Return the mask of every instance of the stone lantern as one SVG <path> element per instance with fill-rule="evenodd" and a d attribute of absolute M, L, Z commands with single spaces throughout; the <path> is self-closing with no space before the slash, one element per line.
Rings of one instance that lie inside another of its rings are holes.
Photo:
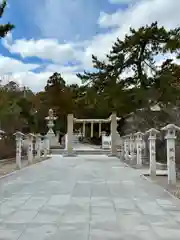
<path fill-rule="evenodd" d="M 153 177 L 157 176 L 156 175 L 156 138 L 157 134 L 161 133 L 160 132 L 154 128 L 152 128 L 145 132 L 150 136 L 148 137 L 149 143 L 149 148 L 150 164 L 150 175 Z"/>
<path fill-rule="evenodd" d="M 48 137 L 50 144 L 50 148 L 51 146 L 55 146 L 59 145 L 58 137 L 56 137 L 54 131 L 53 132 L 54 122 L 54 121 L 58 118 L 54 116 L 54 114 L 53 109 L 49 109 L 49 113 L 48 117 L 44 118 L 46 119 L 48 123 L 47 124 L 49 131 L 48 129 L 47 135 L 47 139 Z"/>
<path fill-rule="evenodd" d="M 27 135 L 28 143 L 28 153 L 27 151 L 28 158 L 28 162 L 31 164 L 33 161 L 33 141 L 35 137 L 35 135 L 30 133 Z"/>
<path fill-rule="evenodd" d="M 168 124 L 168 125 L 162 128 L 161 130 L 165 131 L 166 135 L 165 134 L 165 138 L 167 142 L 167 158 L 168 176 L 168 183 L 171 185 L 175 185 L 176 183 L 176 171 L 175 154 L 175 147 L 176 131 L 180 131 L 180 128 L 177 126 L 173 124 Z"/>
<path fill-rule="evenodd" d="M 137 166 L 141 167 L 142 165 L 142 155 L 143 143 L 143 139 L 144 133 L 140 132 L 135 133 L 134 135 L 136 139 L 137 156 Z"/>
<path fill-rule="evenodd" d="M 41 138 L 42 138 L 41 134 L 37 134 L 36 137 L 36 145 L 37 153 L 36 157 L 39 159 L 41 156 L 41 149 L 42 151 L 41 146 Z"/>
<path fill-rule="evenodd" d="M 24 134 L 20 132 L 15 132 L 17 133 L 13 134 L 15 136 L 16 140 L 16 164 L 19 169 L 21 168 L 21 162 L 22 146 L 22 141 Z"/>

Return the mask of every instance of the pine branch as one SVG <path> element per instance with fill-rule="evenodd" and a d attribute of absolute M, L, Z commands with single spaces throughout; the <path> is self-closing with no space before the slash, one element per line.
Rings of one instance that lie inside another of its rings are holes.
<path fill-rule="evenodd" d="M 9 32 L 13 29 L 14 29 L 15 26 L 12 24 L 9 23 L 7 24 L 0 25 L 0 38 L 2 38 L 6 36 L 8 32 Z"/>
<path fill-rule="evenodd" d="M 13 24 L 7 23 L 8 24 L 4 24 L 0 25 L 0 38 L 2 38 L 6 36 L 8 32 L 10 32 L 15 26 Z M 1 4 L 0 5 L 0 18 L 2 17 L 6 7 L 7 7 L 7 1 L 5 0 L 3 0 Z"/>
<path fill-rule="evenodd" d="M 6 0 L 2 0 L 4 1 L 0 4 L 0 18 L 1 18 L 7 5 L 7 1 Z"/>

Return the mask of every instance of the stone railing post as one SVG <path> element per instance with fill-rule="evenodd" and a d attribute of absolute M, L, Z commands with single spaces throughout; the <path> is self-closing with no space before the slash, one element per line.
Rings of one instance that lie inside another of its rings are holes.
<path fill-rule="evenodd" d="M 31 164 L 33 161 L 33 142 L 35 135 L 30 133 L 27 135 L 28 141 L 28 153 L 27 151 L 28 158 L 28 162 Z"/>
<path fill-rule="evenodd" d="M 67 150 L 68 140 L 68 136 L 69 135 L 65 134 L 65 148 L 64 146 L 65 150 Z"/>
<path fill-rule="evenodd" d="M 117 134 L 116 136 L 117 128 L 117 119 L 116 114 L 114 111 L 111 116 L 111 152 L 110 156 L 117 156 L 117 149 L 116 142 L 116 138 Z"/>
<path fill-rule="evenodd" d="M 45 143 L 47 151 L 47 154 L 50 154 L 50 141 L 47 135 L 46 134 Z"/>
<path fill-rule="evenodd" d="M 5 133 L 4 131 L 0 129 L 0 140 L 4 137 Z"/>
<path fill-rule="evenodd" d="M 152 128 L 145 132 L 150 136 L 148 137 L 149 143 L 149 149 L 150 165 L 150 175 L 151 177 L 155 177 L 156 175 L 156 138 L 158 133 L 160 133 L 159 131 L 154 128 Z"/>
<path fill-rule="evenodd" d="M 16 140 L 16 164 L 17 168 L 21 169 L 22 165 L 21 161 L 22 149 L 22 141 L 24 134 L 20 132 L 15 132 L 17 133 L 13 134 L 15 136 Z"/>
<path fill-rule="evenodd" d="M 47 157 L 48 152 L 47 143 L 47 139 L 48 139 L 46 135 L 43 137 L 43 149 L 44 155 L 43 153 L 44 157 Z"/>
<path fill-rule="evenodd" d="M 99 138 L 101 136 L 101 132 L 102 124 L 103 123 L 99 122 Z"/>
<path fill-rule="evenodd" d="M 134 134 L 136 138 L 136 142 L 137 154 L 137 166 L 140 167 L 142 166 L 142 154 L 143 142 L 143 138 L 144 134 L 142 132 L 138 132 Z"/>
<path fill-rule="evenodd" d="M 130 150 L 131 152 L 130 148 L 131 150 L 131 145 L 130 134 L 127 135 L 128 149 L 128 158 L 130 158 Z"/>
<path fill-rule="evenodd" d="M 134 158 L 134 135 L 132 134 L 131 133 L 129 137 L 130 145 L 130 155 L 132 162 Z"/>
<path fill-rule="evenodd" d="M 123 135 L 120 139 L 120 152 L 121 150 L 120 154 L 120 158 L 123 162 L 125 157 L 124 154 L 125 154 L 124 141 L 125 140 Z"/>
<path fill-rule="evenodd" d="M 91 138 L 93 138 L 94 128 L 94 124 L 95 123 L 91 122 Z"/>
<path fill-rule="evenodd" d="M 36 151 L 37 149 L 36 157 L 39 159 L 41 156 L 41 137 L 43 137 L 39 134 L 37 135 L 36 136 Z"/>
<path fill-rule="evenodd" d="M 101 146 L 103 150 L 104 146 L 103 141 L 105 134 L 106 136 L 106 132 L 104 131 L 103 131 L 101 133 Z"/>
<path fill-rule="evenodd" d="M 83 133 L 83 135 L 82 133 L 83 137 L 85 137 L 86 132 L 85 134 L 86 130 L 86 124 L 87 123 L 83 122 L 83 131 L 82 129 Z"/>
<path fill-rule="evenodd" d="M 68 114 L 67 119 L 67 152 L 66 156 L 73 156 L 75 155 L 73 147 L 73 131 L 74 119 L 73 114 Z M 83 129 L 83 134 L 85 134 L 84 131 Z"/>
<path fill-rule="evenodd" d="M 128 136 L 124 136 L 124 154 L 125 160 L 128 160 L 129 153 L 129 149 Z"/>
<path fill-rule="evenodd" d="M 176 132 L 177 130 L 180 131 L 180 128 L 177 126 L 173 124 L 168 124 L 168 125 L 162 128 L 161 130 L 165 131 L 166 135 L 165 134 L 165 138 L 167 142 L 167 158 L 168 176 L 168 184 L 173 185 L 177 184 L 176 183 L 176 171 L 175 154 L 175 146 Z"/>

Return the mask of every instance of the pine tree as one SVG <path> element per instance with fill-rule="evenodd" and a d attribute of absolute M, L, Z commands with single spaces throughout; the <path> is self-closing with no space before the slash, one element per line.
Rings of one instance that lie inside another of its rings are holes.
<path fill-rule="evenodd" d="M 13 29 L 14 29 L 15 26 L 13 24 L 9 23 L 5 24 L 1 24 L 0 27 L 0 38 L 2 38 L 6 36 L 8 32 L 9 32 Z M 7 7 L 7 1 L 5 0 L 3 0 L 1 4 L 0 5 L 0 18 L 2 18 L 4 12 L 6 7 Z"/>
<path fill-rule="evenodd" d="M 150 101 L 152 102 L 165 101 L 167 96 L 170 101 L 172 95 L 177 92 L 173 83 L 173 88 L 171 82 L 179 82 L 178 75 L 177 73 L 179 68 L 176 66 L 176 74 L 172 72 L 176 65 L 166 68 L 162 68 L 160 71 L 156 63 L 156 57 L 168 53 L 174 53 L 178 59 L 180 56 L 180 28 L 176 28 L 171 30 L 168 30 L 163 27 L 159 27 L 157 22 L 142 27 L 137 30 L 130 28 L 130 33 L 121 40 L 119 39 L 113 44 L 112 49 L 107 56 L 107 62 L 99 61 L 96 56 L 92 56 L 92 60 L 94 68 L 94 72 L 86 72 L 76 75 L 84 82 L 90 81 L 93 86 L 99 86 L 104 93 L 107 85 L 109 89 L 115 88 L 117 89 L 120 83 L 121 87 L 119 89 L 119 96 L 122 95 L 122 91 L 126 92 L 126 98 L 121 98 L 122 104 L 120 105 L 128 107 L 127 103 L 127 99 L 129 99 L 130 103 L 134 105 L 134 111 L 137 107 L 141 108 L 149 105 Z M 114 94 L 113 91 L 106 91 L 110 95 L 113 100 L 118 94 Z M 133 75 L 129 76 L 123 73 L 126 71 L 131 71 Z M 161 87 L 157 88 L 158 82 L 161 82 Z M 168 91 L 163 90 L 168 87 Z M 133 110 L 130 106 L 129 110 Z M 128 90 L 130 86 L 131 90 Z"/>

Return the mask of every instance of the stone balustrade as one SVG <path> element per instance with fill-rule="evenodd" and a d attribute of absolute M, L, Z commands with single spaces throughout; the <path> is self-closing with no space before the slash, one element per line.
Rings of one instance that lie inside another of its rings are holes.
<path fill-rule="evenodd" d="M 50 152 L 50 143 L 49 139 L 47 135 L 45 135 L 44 137 L 43 135 L 42 148 L 43 156 L 46 157 L 47 157 L 47 156 Z"/>
<path fill-rule="evenodd" d="M 49 142 L 49 140 L 47 136 L 44 137 L 43 141 L 41 140 L 42 138 L 43 137 L 39 134 L 35 135 L 31 133 L 30 133 L 26 135 L 20 132 L 17 132 L 13 135 L 15 136 L 16 144 L 16 162 L 17 168 L 21 169 L 22 167 L 22 148 L 25 147 L 23 148 L 27 151 L 27 155 L 28 163 L 31 164 L 33 163 L 34 158 L 40 159 L 42 157 L 42 153 L 44 153 L 44 158 L 45 156 L 46 158 L 50 151 Z M 34 155 L 34 152 L 36 152 L 36 155 Z M 34 145 L 34 141 L 35 139 L 35 143 Z"/>
<path fill-rule="evenodd" d="M 17 168 L 21 169 L 22 165 L 21 159 L 22 157 L 22 143 L 24 135 L 24 134 L 18 131 L 18 133 L 17 131 L 14 135 L 16 140 L 16 164 Z"/>
<path fill-rule="evenodd" d="M 146 135 L 148 136 L 149 154 L 149 173 L 151 177 L 155 177 L 157 173 L 156 166 L 157 166 L 156 157 L 156 143 L 157 137 L 161 132 L 165 132 L 167 159 L 167 166 L 168 184 L 173 185 L 177 184 L 176 183 L 176 170 L 175 153 L 175 149 L 176 131 L 180 131 L 180 127 L 177 126 L 173 124 L 168 124 L 168 125 L 164 127 L 159 130 L 152 128 L 148 130 L 144 133 L 140 132 L 134 133 L 127 135 L 121 137 L 121 158 L 125 161 L 129 162 L 130 164 L 134 160 L 137 167 L 142 167 L 143 163 L 143 150 L 145 149 L 145 145 L 144 136 Z"/>
<path fill-rule="evenodd" d="M 138 132 L 134 134 L 136 142 L 136 151 L 137 155 L 136 153 L 137 162 L 137 166 L 140 167 L 141 167 L 143 163 L 142 158 L 143 141 L 143 138 L 144 134 L 142 132 Z"/>
<path fill-rule="evenodd" d="M 37 134 L 36 137 L 36 157 L 39 159 L 41 157 L 42 151 L 42 140 L 41 142 L 42 137 L 41 134 Z"/>
<path fill-rule="evenodd" d="M 33 161 L 33 141 L 35 137 L 35 135 L 30 133 L 27 135 L 28 143 L 28 147 L 27 151 L 28 161 L 30 165 Z"/>
<path fill-rule="evenodd" d="M 158 134 L 161 132 L 155 129 L 156 128 L 152 128 L 147 131 L 146 130 L 146 134 L 148 134 L 149 138 L 148 136 L 149 144 L 149 151 L 150 167 L 150 175 L 153 177 L 157 176 L 156 175 L 156 142 L 157 134 Z"/>
<path fill-rule="evenodd" d="M 167 154 L 167 158 L 168 176 L 168 183 L 171 185 L 175 185 L 176 183 L 176 171 L 175 154 L 175 146 L 176 132 L 179 131 L 180 131 L 180 128 L 177 126 L 173 124 L 169 124 L 160 130 L 165 131 L 165 138 L 167 142 L 166 146 Z"/>
<path fill-rule="evenodd" d="M 154 128 L 148 129 L 145 133 L 139 132 L 134 133 L 123 136 L 121 136 L 119 143 L 121 151 L 120 156 L 121 159 L 130 163 L 135 163 L 137 167 L 141 168 L 143 165 L 143 151 L 146 145 L 144 140 L 145 136 L 148 136 L 149 162 L 149 173 L 151 177 L 155 177 L 157 173 L 156 149 L 158 151 L 156 144 L 157 137 L 161 132 L 165 133 L 166 146 L 167 166 L 168 182 L 171 186 L 176 184 L 176 172 L 175 151 L 175 147 L 176 135 L 177 131 L 180 131 L 180 127 L 173 124 L 169 124 L 159 130 Z M 28 143 L 27 154 L 29 164 L 33 163 L 33 158 L 41 158 L 43 152 L 45 158 L 50 152 L 50 144 L 48 136 L 44 136 L 42 142 L 42 136 L 39 134 L 35 135 L 30 133 L 26 137 Z M 16 164 L 18 168 L 22 167 L 21 157 L 22 159 L 22 152 L 23 140 L 25 136 L 22 132 L 16 132 L 14 135 L 16 139 Z M 102 132 L 102 139 L 110 141 L 109 148 L 111 144 L 112 146 L 112 141 L 111 136 L 104 136 Z M 34 150 L 34 146 L 33 141 L 36 140 L 36 156 L 33 155 Z M 66 149 L 70 148 L 69 141 L 66 135 Z M 117 138 L 114 133 L 114 143 L 116 143 Z M 70 141 L 73 142 L 73 134 Z M 70 132 L 72 129 L 69 129 Z M 115 154 L 115 150 L 113 153 Z"/>

